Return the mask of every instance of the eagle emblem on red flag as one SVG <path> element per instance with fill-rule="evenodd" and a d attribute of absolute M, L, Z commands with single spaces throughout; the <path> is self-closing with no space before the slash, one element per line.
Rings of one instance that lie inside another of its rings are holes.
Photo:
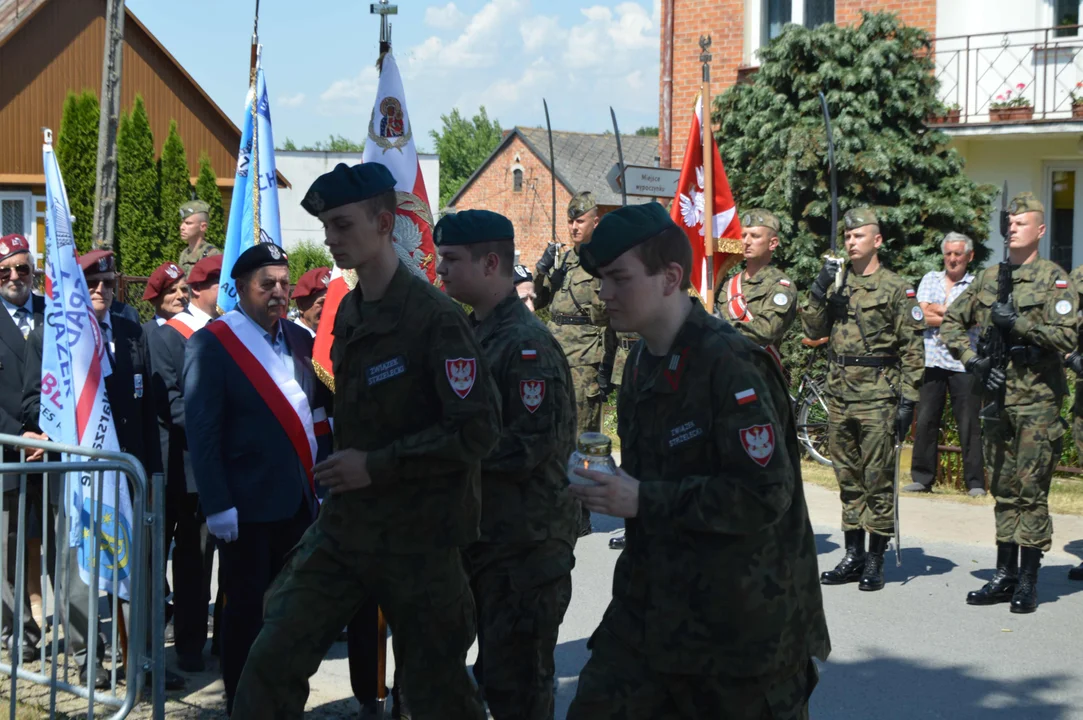
<path fill-rule="evenodd" d="M 529 380 L 524 380 L 520 382 L 520 392 L 522 401 L 527 410 L 533 415 L 542 404 L 545 394 L 545 380 L 531 379 Z"/>
<path fill-rule="evenodd" d="M 445 366 L 447 378 L 452 389 L 460 398 L 465 399 L 471 391 L 476 377 L 476 360 L 472 358 L 458 358 L 445 360 Z"/>
<path fill-rule="evenodd" d="M 766 467 L 773 455 L 775 447 L 775 433 L 771 424 L 757 425 L 741 429 L 739 433 L 740 441 L 747 454 L 758 464 L 762 467 Z"/>

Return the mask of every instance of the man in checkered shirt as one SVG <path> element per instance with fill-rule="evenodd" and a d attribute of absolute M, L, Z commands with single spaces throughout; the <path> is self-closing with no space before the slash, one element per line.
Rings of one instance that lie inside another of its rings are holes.
<path fill-rule="evenodd" d="M 903 492 L 930 492 L 936 477 L 939 435 L 946 397 L 950 394 L 953 412 L 958 428 L 963 458 L 964 477 L 971 496 L 985 496 L 984 477 L 979 417 L 981 397 L 974 387 L 973 376 L 966 373 L 963 364 L 952 357 L 940 336 L 940 327 L 948 306 L 969 288 L 974 276 L 966 270 L 974 255 L 972 240 L 964 234 L 950 232 L 941 241 L 945 270 L 926 273 L 919 286 L 916 296 L 924 313 L 927 327 L 924 332 L 925 368 L 918 410 L 911 471 L 912 483 L 902 488 Z M 980 328 L 975 327 L 969 331 L 972 348 L 976 348 Z"/>

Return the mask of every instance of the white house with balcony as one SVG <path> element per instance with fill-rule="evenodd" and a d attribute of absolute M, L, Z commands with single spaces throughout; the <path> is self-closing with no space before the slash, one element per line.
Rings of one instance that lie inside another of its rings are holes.
<path fill-rule="evenodd" d="M 940 126 L 951 138 L 951 143 L 966 159 L 966 172 L 976 181 L 1000 185 L 1006 180 L 1011 194 L 1029 189 L 1047 205 L 1047 231 L 1041 253 L 1069 269 L 1083 262 L 1083 30 L 1080 26 L 1080 0 L 938 0 L 933 51 L 941 99 L 953 110 Z M 991 229 L 989 245 L 996 248 L 992 259 L 999 259 L 999 227 Z"/>

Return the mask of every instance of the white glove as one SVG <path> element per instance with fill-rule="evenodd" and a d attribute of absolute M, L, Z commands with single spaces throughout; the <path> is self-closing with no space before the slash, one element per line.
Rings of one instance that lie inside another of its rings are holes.
<path fill-rule="evenodd" d="M 238 520 L 238 515 L 235 506 L 224 511 L 207 516 L 207 523 L 208 529 L 212 535 L 218 539 L 228 543 L 237 539 L 239 535 Z"/>

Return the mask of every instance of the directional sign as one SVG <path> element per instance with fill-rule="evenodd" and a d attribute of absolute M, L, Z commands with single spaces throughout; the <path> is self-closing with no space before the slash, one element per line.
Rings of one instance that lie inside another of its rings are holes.
<path fill-rule="evenodd" d="M 627 165 L 625 169 L 623 180 L 626 184 L 626 191 L 627 195 L 662 198 L 672 198 L 676 196 L 680 173 L 680 169 L 672 169 L 643 166 Z M 620 192 L 622 179 L 619 166 L 615 164 L 607 175 L 607 181 L 614 192 Z"/>

